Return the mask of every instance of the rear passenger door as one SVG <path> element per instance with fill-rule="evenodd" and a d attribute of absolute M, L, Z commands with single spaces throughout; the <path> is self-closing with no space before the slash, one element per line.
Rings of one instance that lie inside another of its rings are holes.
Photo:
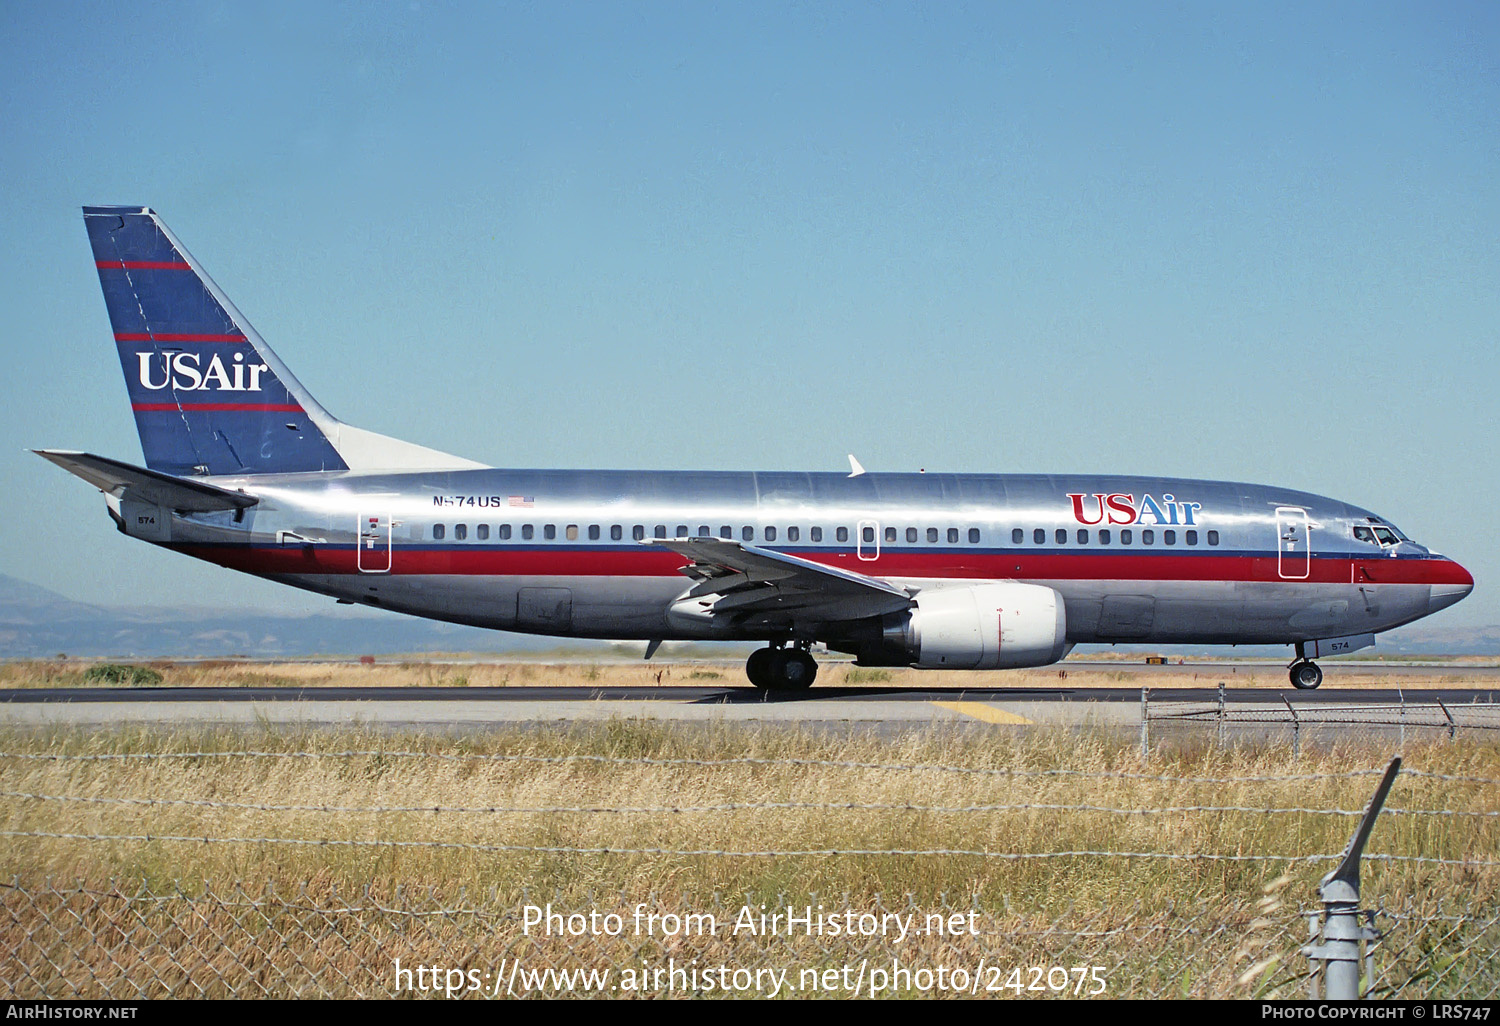
<path fill-rule="evenodd" d="M 359 517 L 357 529 L 357 567 L 360 573 L 388 573 L 391 569 L 391 536 L 392 520 L 388 514 L 366 514 Z"/>

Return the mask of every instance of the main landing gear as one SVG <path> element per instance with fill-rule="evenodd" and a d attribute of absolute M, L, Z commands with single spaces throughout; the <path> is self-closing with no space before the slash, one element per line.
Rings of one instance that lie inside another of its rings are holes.
<path fill-rule="evenodd" d="M 751 653 L 746 665 L 746 672 L 751 683 L 758 687 L 770 690 L 805 690 L 811 686 L 817 675 L 817 664 L 806 650 L 799 648 L 786 648 L 768 647 Z"/>
<path fill-rule="evenodd" d="M 1299 690 L 1311 690 L 1319 687 L 1323 680 L 1323 673 L 1317 665 L 1306 657 L 1303 644 L 1299 642 L 1296 646 L 1298 658 L 1289 666 L 1289 676 L 1291 684 Z"/>

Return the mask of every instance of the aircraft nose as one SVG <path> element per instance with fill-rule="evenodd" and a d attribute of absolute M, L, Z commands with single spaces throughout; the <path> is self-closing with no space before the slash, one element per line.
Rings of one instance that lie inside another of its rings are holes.
<path fill-rule="evenodd" d="M 1429 613 L 1433 613 L 1453 605 L 1465 597 L 1472 591 L 1474 583 L 1472 574 L 1455 561 L 1447 560 L 1443 568 L 1443 572 L 1440 582 L 1432 584 L 1429 602 Z"/>

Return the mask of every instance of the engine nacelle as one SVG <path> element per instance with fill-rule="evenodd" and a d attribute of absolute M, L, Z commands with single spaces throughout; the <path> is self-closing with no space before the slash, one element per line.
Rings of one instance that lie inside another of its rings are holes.
<path fill-rule="evenodd" d="M 882 631 L 886 650 L 904 651 L 912 666 L 931 669 L 988 669 L 1034 667 L 1054 663 L 1064 657 L 1071 646 L 1066 642 L 1065 601 L 1052 587 L 1016 583 L 1001 583 L 927 590 L 916 595 L 916 608 L 887 620 Z"/>

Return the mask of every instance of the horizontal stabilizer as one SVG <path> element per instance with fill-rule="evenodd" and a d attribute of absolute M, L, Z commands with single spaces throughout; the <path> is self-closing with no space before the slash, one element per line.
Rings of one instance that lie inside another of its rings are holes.
<path fill-rule="evenodd" d="M 206 512 L 248 508 L 257 504 L 258 499 L 241 492 L 232 491 L 197 481 L 186 480 L 119 461 L 87 453 L 57 450 L 32 450 L 37 454 L 113 496 L 151 504 L 183 512 Z"/>

